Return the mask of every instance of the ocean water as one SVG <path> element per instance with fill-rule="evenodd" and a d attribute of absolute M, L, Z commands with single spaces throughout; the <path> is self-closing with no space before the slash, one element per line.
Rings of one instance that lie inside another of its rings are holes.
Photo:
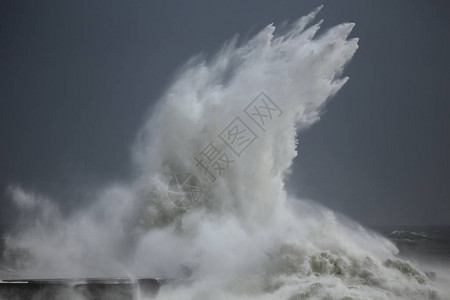
<path fill-rule="evenodd" d="M 434 226 L 381 226 L 372 228 L 376 231 L 379 232 L 394 243 L 398 247 L 399 251 L 397 257 L 407 261 L 412 261 L 417 264 L 422 264 L 426 277 L 435 282 L 441 280 L 433 269 L 440 269 L 439 265 L 450 266 L 450 225 L 436 225 Z M 74 295 L 81 295 L 80 298 L 97 299 L 108 299 L 112 298 L 129 299 L 134 299 L 139 298 L 137 290 L 143 286 L 137 286 L 134 282 L 123 284 L 125 281 L 120 281 L 107 279 L 103 279 L 99 283 L 108 283 L 103 285 L 93 282 L 85 282 L 91 286 L 89 290 L 86 285 L 76 286 L 72 283 L 71 284 L 53 285 L 43 282 L 40 287 L 33 286 L 27 289 L 20 286 L 13 289 L 10 288 L 2 290 L 0 286 L 0 295 L 12 295 L 12 299 L 27 299 L 34 297 L 37 299 L 36 295 L 42 295 L 41 298 L 49 298 L 62 299 L 64 295 L 69 298 Z M 150 288 L 147 287 L 147 294 L 150 299 L 155 298 L 161 285 L 165 284 L 177 286 L 190 283 L 189 279 L 181 279 L 178 281 L 166 282 L 162 280 L 157 285 L 153 280 L 150 284 Z M 0 266 L 0 278 L 15 278 L 15 270 L 4 265 L 8 262 L 1 261 Z M 0 239 L 0 253 L 3 253 L 5 243 L 4 239 Z M 2 237 L 4 231 L 0 230 Z"/>
<path fill-rule="evenodd" d="M 383 226 L 373 228 L 381 233 L 387 238 L 394 242 L 398 249 L 401 256 L 411 260 L 432 262 L 445 265 L 450 266 L 450 225 L 431 225 L 427 226 Z"/>
<path fill-rule="evenodd" d="M 449 267 L 445 260 L 413 260 L 411 254 L 403 255 L 406 239 L 429 245 L 432 241 L 415 239 L 421 231 L 389 233 L 387 238 L 377 231 L 366 228 L 308 199 L 295 199 L 287 193 L 284 184 L 297 153 L 297 134 L 317 122 L 326 103 L 349 79 L 343 76 L 344 68 L 358 48 L 358 39 L 349 37 L 354 24 L 344 23 L 320 32 L 321 21 L 314 21 L 319 9 L 278 30 L 272 23 L 253 37 L 243 42 L 233 39 L 212 57 L 195 56 L 180 70 L 142 127 L 132 148 L 132 163 L 138 175 L 128 181 L 98 188 L 97 197 L 91 205 L 67 217 L 61 214 L 58 207 L 52 199 L 15 185 L 7 188 L 11 199 L 21 211 L 24 223 L 5 235 L 1 279 L 32 278 L 127 278 L 134 283 L 139 278 L 166 278 L 156 295 L 108 293 L 103 299 L 259 299 L 449 299 Z M 71 283 L 55 296 L 37 294 L 34 299 L 89 299 L 94 296 Z"/>

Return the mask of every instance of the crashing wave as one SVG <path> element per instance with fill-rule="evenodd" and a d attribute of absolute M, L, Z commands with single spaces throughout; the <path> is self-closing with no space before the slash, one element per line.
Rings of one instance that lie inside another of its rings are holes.
<path fill-rule="evenodd" d="M 437 286 L 412 264 L 396 258 L 397 248 L 386 239 L 309 201 L 289 198 L 283 185 L 297 151 L 297 132 L 305 130 L 319 119 L 324 105 L 349 79 L 340 75 L 358 47 L 356 38 L 348 39 L 354 24 L 345 23 L 320 32 L 321 21 L 311 25 L 320 8 L 278 32 L 271 24 L 250 40 L 239 43 L 237 37 L 228 43 L 213 58 L 195 57 L 180 71 L 141 130 L 133 149 L 133 162 L 140 175 L 129 184 L 114 184 L 98 191 L 98 198 L 90 208 L 67 218 L 61 216 L 49 200 L 15 187 L 10 188 L 12 196 L 24 210 L 31 208 L 41 216 L 41 221 L 7 241 L 9 250 L 24 249 L 32 259 L 23 264 L 22 273 L 43 276 L 119 276 L 123 275 L 180 278 L 189 276 L 189 280 L 170 282 L 161 288 L 158 299 L 438 299 Z M 177 174 L 192 174 L 202 184 L 187 184 L 178 180 Z M 192 192 L 197 194 L 189 196 L 195 206 L 178 205 Z"/>

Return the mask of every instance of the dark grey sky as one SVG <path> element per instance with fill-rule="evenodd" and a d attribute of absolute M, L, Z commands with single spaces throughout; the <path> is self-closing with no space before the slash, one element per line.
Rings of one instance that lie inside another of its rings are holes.
<path fill-rule="evenodd" d="M 0 188 L 3 192 L 8 183 L 17 183 L 53 197 L 68 211 L 90 201 L 89 188 L 113 180 L 123 180 L 130 176 L 129 158 L 130 146 L 148 110 L 169 82 L 173 73 L 190 57 L 199 52 L 212 53 L 237 32 L 244 37 L 253 34 L 269 23 L 279 24 L 285 20 L 294 20 L 321 4 L 326 4 L 319 17 L 325 19 L 324 28 L 346 21 L 357 22 L 352 35 L 360 37 L 360 48 L 345 73 L 352 79 L 329 104 L 322 120 L 300 138 L 300 156 L 296 159 L 291 184 L 299 196 L 311 198 L 366 224 L 435 224 L 450 223 L 450 109 L 449 105 L 450 87 L 450 10 L 447 1 L 142 1 L 0 1 Z M 5 194 L 1 192 L 0 224 L 10 222 L 15 216 Z"/>

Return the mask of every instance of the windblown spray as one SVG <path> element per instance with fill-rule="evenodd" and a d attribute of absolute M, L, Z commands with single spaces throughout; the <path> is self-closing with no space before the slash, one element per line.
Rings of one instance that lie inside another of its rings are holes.
<path fill-rule="evenodd" d="M 155 108 L 151 116 L 140 131 L 133 147 L 133 162 L 140 175 L 129 184 L 112 185 L 99 191 L 97 200 L 90 209 L 66 219 L 60 217 L 50 201 L 16 187 L 11 188 L 12 197 L 25 209 L 32 207 L 41 212 L 47 223 L 39 223 L 8 240 L 10 249 L 23 249 L 32 260 L 25 260 L 22 272 L 36 276 L 149 276 L 187 280 L 170 283 L 162 287 L 157 299 L 437 299 L 438 294 L 432 282 L 420 271 L 395 257 L 397 250 L 389 241 L 312 202 L 288 197 L 284 185 L 293 160 L 297 154 L 297 134 L 319 120 L 323 106 L 349 79 L 342 76 L 343 69 L 358 48 L 357 38 L 347 39 L 355 24 L 345 23 L 319 33 L 321 22 L 312 24 L 320 8 L 280 31 L 270 24 L 252 38 L 244 42 L 233 39 L 210 59 L 199 56 L 190 60 L 180 71 Z"/>

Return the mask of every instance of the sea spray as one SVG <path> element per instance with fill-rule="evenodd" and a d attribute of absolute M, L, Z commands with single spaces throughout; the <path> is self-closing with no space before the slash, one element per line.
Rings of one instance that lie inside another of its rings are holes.
<path fill-rule="evenodd" d="M 380 236 L 312 202 L 290 198 L 283 186 L 297 151 L 297 132 L 305 130 L 319 119 L 323 106 L 349 79 L 341 76 L 344 68 L 358 48 L 356 38 L 348 39 L 354 24 L 344 23 L 319 33 L 321 22 L 312 24 L 319 9 L 293 23 L 283 32 L 278 33 L 272 23 L 248 41 L 231 40 L 211 59 L 199 56 L 190 60 L 181 70 L 155 107 L 151 116 L 140 131 L 133 147 L 133 162 L 139 176 L 127 184 L 115 184 L 99 190 L 97 199 L 89 209 L 83 210 L 66 219 L 59 217 L 47 224 L 57 212 L 54 208 L 34 210 L 40 214 L 32 226 L 8 239 L 8 254 L 20 249 L 23 253 L 16 265 L 24 276 L 52 277 L 71 276 L 121 276 L 126 275 L 171 278 L 161 289 L 156 299 L 437 299 L 439 295 L 428 278 L 411 264 L 397 259 L 395 246 Z M 170 184 L 178 174 L 190 174 L 202 183 L 195 187 L 199 202 L 189 207 L 177 205 L 168 193 Z M 216 159 L 226 153 L 229 164 L 220 172 L 211 165 L 208 171 L 199 161 L 199 156 L 212 144 L 218 152 Z M 32 202 L 38 207 L 49 204 L 47 200 L 12 186 L 9 193 L 26 211 Z M 248 144 L 234 148 L 227 139 L 236 128 L 249 130 L 241 141 Z M 265 103 L 259 101 L 260 115 L 249 112 L 249 105 L 261 100 L 257 97 L 264 97 Z"/>

